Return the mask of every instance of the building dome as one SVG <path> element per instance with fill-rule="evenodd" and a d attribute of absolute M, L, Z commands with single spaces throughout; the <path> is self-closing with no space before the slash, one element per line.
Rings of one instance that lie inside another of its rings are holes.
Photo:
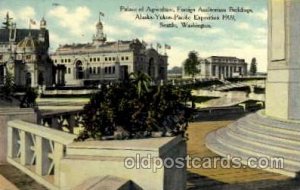
<path fill-rule="evenodd" d="M 103 29 L 103 25 L 101 21 L 98 21 L 98 23 L 96 25 L 97 28 L 102 29 Z"/>

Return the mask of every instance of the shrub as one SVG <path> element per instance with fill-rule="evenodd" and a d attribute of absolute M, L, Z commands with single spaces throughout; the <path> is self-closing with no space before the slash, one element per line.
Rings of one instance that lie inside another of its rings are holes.
<path fill-rule="evenodd" d="M 134 77 L 127 81 L 113 84 L 109 87 L 103 86 L 99 92 L 93 95 L 88 104 L 84 107 L 83 118 L 85 129 L 79 136 L 77 140 L 85 140 L 89 138 L 101 140 L 109 136 L 115 139 L 121 139 L 144 138 L 150 137 L 157 133 L 161 136 L 169 136 L 180 135 L 184 136 L 188 125 L 188 119 L 190 112 L 186 109 L 184 105 L 190 95 L 190 91 L 180 89 L 171 85 L 161 86 L 150 86 L 150 81 L 145 77 Z M 142 73 L 138 73 L 138 75 L 146 75 Z M 145 80 L 142 82 L 137 80 Z"/>
<path fill-rule="evenodd" d="M 36 104 L 36 99 L 38 95 L 38 94 L 35 89 L 31 88 L 32 87 L 27 87 L 25 91 L 25 94 L 22 99 L 20 103 L 20 107 L 23 108 L 33 108 Z"/>

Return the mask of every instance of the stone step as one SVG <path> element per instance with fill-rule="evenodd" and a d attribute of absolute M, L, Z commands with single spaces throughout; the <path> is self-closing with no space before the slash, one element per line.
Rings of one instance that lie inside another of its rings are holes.
<path fill-rule="evenodd" d="M 257 124 L 250 121 L 244 120 L 239 120 L 235 123 L 234 123 L 236 126 L 245 130 L 249 130 L 259 134 L 262 134 L 280 138 L 290 140 L 299 141 L 300 139 L 300 133 L 286 129 L 279 128 L 275 127 Z"/>
<path fill-rule="evenodd" d="M 249 157 L 262 157 L 271 159 L 272 158 L 284 158 L 284 169 L 276 169 L 268 168 L 278 173 L 286 173 L 290 176 L 295 175 L 300 169 L 300 123 L 295 122 L 281 121 L 264 116 L 262 112 L 257 112 L 259 113 L 251 114 L 233 123 L 227 127 L 218 130 L 210 134 L 207 144 L 208 148 L 212 147 L 212 151 L 222 155 L 230 155 L 242 157 L 245 163 Z M 215 138 L 214 140 L 209 138 Z"/>
<path fill-rule="evenodd" d="M 238 157 L 242 159 L 241 162 L 245 165 L 247 165 L 247 160 L 252 157 L 265 157 L 269 156 L 264 154 L 248 151 L 242 148 L 234 147 L 236 148 L 228 147 L 226 143 L 220 142 L 217 137 L 215 132 L 212 132 L 207 135 L 205 140 L 205 144 L 207 148 L 220 155 L 224 157 L 226 157 L 229 155 Z M 292 177 L 295 177 L 298 170 L 293 167 L 294 166 L 289 166 L 288 164 L 284 164 L 285 167 L 281 169 L 271 168 L 264 168 L 264 170 L 272 172 L 281 174 Z"/>
<path fill-rule="evenodd" d="M 273 136 L 272 134 L 268 134 L 258 133 L 254 130 L 254 131 L 248 129 L 241 126 L 239 126 L 235 124 L 234 124 L 227 127 L 231 130 L 228 130 L 227 132 L 230 136 L 234 135 L 239 136 L 242 138 L 244 138 L 250 141 L 255 141 L 260 143 L 269 145 L 274 146 L 276 146 L 287 149 L 295 150 L 300 152 L 300 139 L 299 141 L 294 139 L 289 139 L 289 136 L 277 137 L 279 136 Z"/>
<path fill-rule="evenodd" d="M 257 153 L 265 154 L 272 157 L 277 158 L 282 158 L 284 154 L 284 161 L 291 164 L 295 167 L 300 170 L 300 156 L 299 152 L 295 151 L 294 152 L 288 151 L 286 149 L 259 143 L 255 141 L 255 142 L 247 140 L 248 139 L 241 138 L 237 136 L 229 136 L 227 133 L 228 128 L 223 128 L 217 131 L 216 132 L 217 140 L 221 142 L 226 143 L 226 145 L 233 147 L 237 147 L 242 148 L 249 151 Z"/>
<path fill-rule="evenodd" d="M 263 115 L 262 111 L 252 114 L 250 114 L 246 117 L 241 119 L 241 120 L 245 120 L 252 123 L 258 124 L 263 126 L 270 127 L 277 129 L 288 130 L 286 131 L 294 132 L 300 135 L 300 123 L 295 121 L 294 122 L 290 121 L 290 122 L 287 121 L 277 120 L 273 118 L 267 117 Z"/>

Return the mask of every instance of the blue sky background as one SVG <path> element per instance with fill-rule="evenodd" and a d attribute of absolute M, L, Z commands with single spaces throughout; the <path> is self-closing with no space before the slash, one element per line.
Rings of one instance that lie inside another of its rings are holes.
<path fill-rule="evenodd" d="M 47 21 L 47 27 L 50 32 L 51 51 L 55 51 L 59 44 L 91 42 L 92 36 L 95 32 L 95 25 L 98 19 L 98 14 L 100 10 L 106 15 L 102 20 L 104 24 L 104 29 L 109 41 L 114 40 L 129 40 L 137 38 L 155 46 L 157 42 L 163 44 L 165 43 L 171 46 L 171 50 L 168 50 L 170 69 L 174 66 L 180 66 L 187 56 L 189 51 L 194 50 L 198 52 L 200 57 L 206 57 L 214 55 L 235 56 L 246 59 L 246 62 L 250 63 L 253 57 L 257 57 L 258 67 L 258 71 L 266 71 L 267 61 L 267 0 L 156 0 L 51 0 L 0 0 L 0 16 L 3 20 L 8 10 L 19 28 L 28 28 L 28 22 L 30 18 L 39 21 L 44 16 Z M 180 6 L 187 8 L 209 7 L 214 8 L 242 7 L 254 9 L 252 14 L 235 14 L 238 21 L 234 22 L 213 21 L 209 22 L 213 25 L 213 29 L 183 28 L 176 29 L 164 28 L 160 28 L 157 20 L 145 21 L 135 20 L 135 13 L 124 12 L 120 12 L 120 6 L 126 6 L 138 8 L 142 6 L 174 8 Z M 60 6 L 53 6 L 56 2 Z M 40 27 L 37 25 L 32 28 Z"/>

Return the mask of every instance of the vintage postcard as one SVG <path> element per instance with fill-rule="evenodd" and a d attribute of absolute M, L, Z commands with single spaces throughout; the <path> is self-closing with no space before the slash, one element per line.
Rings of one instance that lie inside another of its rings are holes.
<path fill-rule="evenodd" d="M 298 59 L 300 32 L 300 1 L 296 0 L 119 0 L 110 1 L 88 0 L 1 0 L 0 7 L 0 190 L 187 190 L 247 189 L 251 190 L 300 189 L 298 181 L 300 168 L 300 100 L 300 64 Z"/>

